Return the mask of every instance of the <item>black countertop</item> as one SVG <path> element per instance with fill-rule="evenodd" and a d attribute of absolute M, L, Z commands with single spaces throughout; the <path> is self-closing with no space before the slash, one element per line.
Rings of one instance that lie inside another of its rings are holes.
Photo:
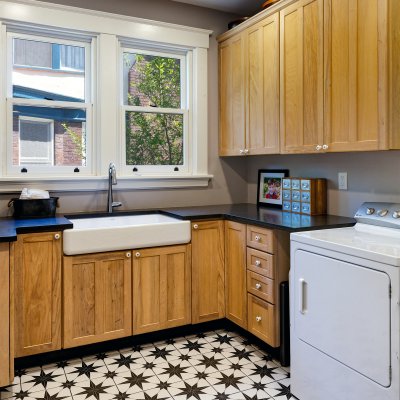
<path fill-rule="evenodd" d="M 15 219 L 11 217 L 7 218 L 0 218 L 0 242 L 9 242 L 17 240 L 17 234 L 36 232 L 41 232 L 58 230 L 62 230 L 73 227 L 73 224 L 63 216 L 59 215 L 51 218 L 41 218 L 19 219 Z"/>
<path fill-rule="evenodd" d="M 242 203 L 244 204 L 203 206 L 163 209 L 162 213 L 187 220 L 213 219 L 222 218 L 243 223 L 247 223 L 292 232 L 311 230 L 336 228 L 352 226 L 357 222 L 352 218 L 331 215 L 311 216 L 282 211 L 278 209 L 257 207 L 255 204 Z"/>
<path fill-rule="evenodd" d="M 309 230 L 326 229 L 353 226 L 356 221 L 351 218 L 331 215 L 313 216 L 284 212 L 282 210 L 267 208 L 258 208 L 253 204 L 242 203 L 244 204 L 226 205 L 217 205 L 176 208 L 160 209 L 161 213 L 185 220 L 216 219 L 224 219 L 292 232 Z M 10 242 L 17 240 L 17 234 L 35 232 L 62 230 L 71 228 L 74 226 L 65 216 L 59 215 L 53 218 L 38 218 L 26 219 L 0 218 L 0 242 Z M 115 212 L 114 215 L 127 215 L 146 212 L 156 212 L 157 210 L 135 210 L 131 212 L 127 211 Z M 74 215 L 75 218 L 81 215 L 81 217 L 96 216 L 107 216 L 110 214 L 102 213 L 94 213 L 90 214 L 82 214 Z"/>

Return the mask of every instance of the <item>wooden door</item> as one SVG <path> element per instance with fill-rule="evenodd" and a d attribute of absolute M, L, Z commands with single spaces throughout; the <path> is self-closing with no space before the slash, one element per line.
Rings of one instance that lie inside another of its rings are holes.
<path fill-rule="evenodd" d="M 225 259 L 226 281 L 225 289 L 226 291 L 226 317 L 243 328 L 247 329 L 247 296 L 246 273 L 246 225 L 229 221 L 225 221 Z"/>
<path fill-rule="evenodd" d="M 361 2 L 357 0 L 326 0 L 324 14 L 325 30 L 325 127 L 326 143 L 329 151 L 362 151 L 388 148 L 388 87 L 387 80 L 388 74 L 387 27 L 388 0 L 365 0 Z"/>
<path fill-rule="evenodd" d="M 20 357 L 61 349 L 61 232 L 47 232 L 43 233 L 23 234 L 18 236 L 17 241 L 11 244 L 11 256 L 13 261 L 15 274 L 15 285 L 18 289 L 15 293 L 15 356 Z"/>
<path fill-rule="evenodd" d="M 190 245 L 181 245 L 135 250 L 133 254 L 133 333 L 137 334 L 189 324 L 191 320 L 191 303 L 190 298 L 191 282 Z"/>
<path fill-rule="evenodd" d="M 223 318 L 225 315 L 225 294 L 224 233 L 224 221 L 196 221 L 192 223 L 192 323 L 198 323 Z"/>
<path fill-rule="evenodd" d="M 12 380 L 13 358 L 10 344 L 11 340 L 12 331 L 10 323 L 11 318 L 10 293 L 11 295 L 10 284 L 10 274 L 9 251 L 9 243 L 0 243 L 0 387 L 10 385 Z"/>
<path fill-rule="evenodd" d="M 283 9 L 280 13 L 280 20 L 281 94 L 280 101 L 281 123 L 280 127 L 281 135 L 281 153 L 310 153 L 322 150 L 323 140 L 323 11 L 323 0 L 301 0 Z"/>
<path fill-rule="evenodd" d="M 222 156 L 235 155 L 240 155 L 245 148 L 245 74 L 244 51 L 244 42 L 243 35 L 239 34 L 219 44 L 219 123 L 220 123 L 219 130 L 219 154 Z"/>
<path fill-rule="evenodd" d="M 261 22 L 247 29 L 245 33 L 246 37 L 245 47 L 246 51 L 247 72 L 246 77 L 247 81 L 246 146 L 249 155 L 260 154 L 276 154 L 280 153 L 279 142 L 279 79 L 280 75 L 279 64 L 279 13 L 275 13 L 261 21 Z"/>
<path fill-rule="evenodd" d="M 71 256 L 64 256 L 64 348 L 88 344 L 132 335 L 131 309 L 131 252 L 122 252 L 116 252 Z"/>

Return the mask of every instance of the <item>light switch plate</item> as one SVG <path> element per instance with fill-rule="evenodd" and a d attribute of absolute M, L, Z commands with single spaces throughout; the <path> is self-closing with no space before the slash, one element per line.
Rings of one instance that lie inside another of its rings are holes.
<path fill-rule="evenodd" d="M 338 186 L 339 190 L 348 190 L 348 177 L 347 172 L 339 172 L 338 175 Z"/>

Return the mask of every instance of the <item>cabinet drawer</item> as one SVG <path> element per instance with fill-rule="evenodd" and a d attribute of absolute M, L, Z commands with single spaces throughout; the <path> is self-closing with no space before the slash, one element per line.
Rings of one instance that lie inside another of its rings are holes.
<path fill-rule="evenodd" d="M 273 230 L 271 230 L 254 226 L 248 225 L 247 228 L 247 245 L 253 248 L 271 253 L 275 252 L 274 251 L 274 234 Z"/>
<path fill-rule="evenodd" d="M 271 303 L 275 303 L 275 299 L 273 285 L 274 281 L 261 275 L 255 273 L 251 271 L 247 271 L 247 291 L 260 298 Z"/>
<path fill-rule="evenodd" d="M 257 250 L 247 247 L 247 269 L 269 278 L 274 279 L 274 256 L 270 254 Z"/>
<path fill-rule="evenodd" d="M 279 341 L 276 329 L 276 320 L 275 315 L 276 311 L 275 306 L 257 298 L 250 294 L 248 294 L 248 331 L 273 347 L 279 346 Z"/>

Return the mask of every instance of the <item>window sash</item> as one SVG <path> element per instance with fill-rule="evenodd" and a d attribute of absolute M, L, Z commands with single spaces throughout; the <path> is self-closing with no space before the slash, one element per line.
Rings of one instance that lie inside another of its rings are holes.
<path fill-rule="evenodd" d="M 189 107 L 190 103 L 189 96 L 189 86 L 188 82 L 190 77 L 190 61 L 189 52 L 183 55 L 181 49 L 176 52 L 150 50 L 139 47 L 131 47 L 123 46 L 120 41 L 120 51 L 119 55 L 120 61 L 120 91 L 121 113 L 120 119 L 121 133 L 121 153 L 120 157 L 122 162 L 123 175 L 128 176 L 155 175 L 166 174 L 177 175 L 192 173 L 191 162 L 191 151 L 192 145 L 190 137 L 190 130 Z M 183 165 L 127 165 L 126 156 L 126 112 L 136 112 L 154 114 L 162 114 L 183 115 Z M 126 105 L 124 95 L 124 80 L 123 71 L 124 53 L 127 53 L 179 59 L 180 61 L 180 100 L 181 108 L 146 107 Z M 174 171 L 175 167 L 179 167 L 179 171 Z M 137 167 L 137 171 L 132 170 Z"/>

